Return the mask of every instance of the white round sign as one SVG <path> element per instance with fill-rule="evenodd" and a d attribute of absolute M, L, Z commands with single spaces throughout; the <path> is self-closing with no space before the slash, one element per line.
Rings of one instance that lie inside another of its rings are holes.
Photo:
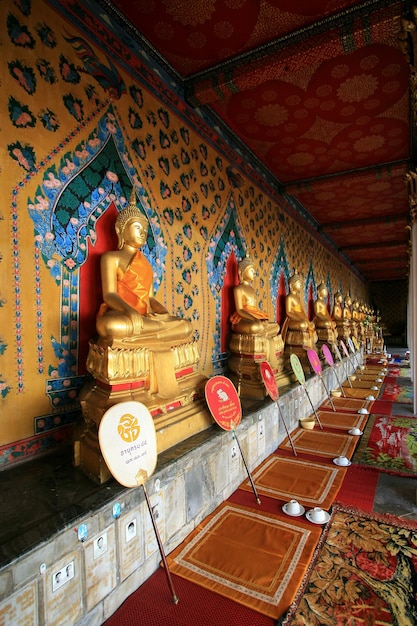
<path fill-rule="evenodd" d="M 106 411 L 100 423 L 98 435 L 101 450 L 106 463 L 113 476 L 118 482 L 127 487 L 136 487 L 145 483 L 148 478 L 153 474 L 157 461 L 157 447 L 155 425 L 148 408 L 139 402 L 129 401 L 115 404 Z"/>

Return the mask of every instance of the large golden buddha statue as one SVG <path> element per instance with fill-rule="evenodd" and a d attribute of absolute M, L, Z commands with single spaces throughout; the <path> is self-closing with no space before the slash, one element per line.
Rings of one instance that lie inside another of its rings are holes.
<path fill-rule="evenodd" d="M 165 307 L 153 295 L 153 268 L 140 250 L 147 241 L 148 221 L 145 215 L 136 205 L 136 196 L 133 190 L 128 207 L 119 212 L 115 222 L 115 228 L 118 238 L 118 249 L 104 253 L 101 259 L 101 270 L 103 302 L 96 318 L 97 338 L 90 340 L 87 361 L 87 369 L 94 379 L 81 390 L 80 401 L 86 426 L 77 440 L 79 464 L 96 482 L 104 482 L 109 476 L 105 472 L 98 445 L 97 432 L 101 419 L 108 408 L 116 403 L 133 400 L 145 405 L 154 418 L 157 438 L 158 453 L 209 427 L 213 423 L 204 399 L 204 385 L 207 379 L 198 372 L 199 354 L 197 343 L 193 338 L 193 328 L 189 321 L 169 314 Z"/>
<path fill-rule="evenodd" d="M 343 340 L 347 340 L 350 335 L 350 327 L 349 320 L 345 318 L 344 314 L 343 299 L 343 294 L 339 291 L 335 293 L 334 299 L 334 303 L 332 316 L 336 324 L 337 332 L 339 338 Z"/>
<path fill-rule="evenodd" d="M 101 275 L 103 299 L 96 321 L 96 326 L 101 345 L 142 345 L 146 342 L 187 340 L 192 336 L 193 328 L 189 321 L 170 315 L 164 306 L 153 297 L 153 271 L 151 265 L 139 249 L 146 243 L 148 231 L 148 219 L 136 206 L 136 202 L 131 200 L 129 206 L 121 211 L 116 218 L 115 228 L 118 238 L 118 250 L 104 253 L 101 259 Z"/>
<path fill-rule="evenodd" d="M 272 337 L 278 334 L 280 328 L 278 324 L 273 322 L 269 322 L 267 313 L 258 307 L 256 295 L 252 283 L 256 274 L 255 266 L 252 260 L 247 256 L 238 264 L 238 270 L 239 284 L 234 287 L 234 295 L 235 311 L 231 318 L 232 328 L 233 332 L 247 334 L 254 334 L 262 336 Z"/>
<path fill-rule="evenodd" d="M 352 303 L 352 316 L 350 321 L 351 327 L 351 335 L 361 342 L 362 337 L 361 318 L 360 303 L 356 298 Z"/>
<path fill-rule="evenodd" d="M 230 376 L 242 397 L 263 398 L 267 395 L 258 364 L 266 359 L 270 365 L 278 382 L 282 367 L 283 340 L 279 333 L 280 329 L 279 324 L 269 321 L 267 313 L 259 308 L 256 293 L 252 283 L 256 275 L 256 269 L 252 260 L 247 255 L 238 265 L 239 284 L 235 286 L 233 291 L 235 310 L 230 319 L 232 330 L 229 346 L 231 354 L 228 361 Z"/>
<path fill-rule="evenodd" d="M 314 304 L 314 308 L 315 316 L 313 322 L 314 322 L 318 338 L 318 342 L 321 346 L 324 343 L 335 344 L 337 337 L 336 322 L 331 317 L 327 306 L 328 290 L 326 285 L 323 281 L 317 288 L 317 298 Z"/>
<path fill-rule="evenodd" d="M 285 304 L 286 307 L 285 334 L 284 340 L 285 344 L 285 352 L 288 358 L 291 353 L 295 353 L 306 366 L 310 367 L 306 358 L 306 350 L 315 348 L 318 339 L 314 322 L 309 320 L 304 308 L 302 293 L 302 280 L 300 275 L 295 271 L 293 275 L 289 280 L 289 292 L 286 297 Z"/>

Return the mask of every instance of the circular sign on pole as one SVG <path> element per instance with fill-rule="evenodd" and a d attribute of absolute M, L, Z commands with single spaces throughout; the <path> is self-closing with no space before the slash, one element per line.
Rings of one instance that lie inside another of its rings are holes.
<path fill-rule="evenodd" d="M 307 350 L 307 355 L 314 372 L 318 375 L 321 375 L 322 371 L 320 360 L 316 351 L 312 349 Z"/>
<path fill-rule="evenodd" d="M 260 366 L 261 375 L 267 391 L 270 397 L 273 401 L 277 401 L 279 396 L 278 388 L 276 382 L 274 374 L 272 369 L 268 362 L 263 361 Z"/>
<path fill-rule="evenodd" d="M 290 355 L 290 362 L 294 373 L 299 383 L 303 385 L 305 384 L 305 377 L 303 369 L 300 361 L 297 355 L 293 353 L 293 354 Z"/>
<path fill-rule="evenodd" d="M 100 446 L 104 459 L 112 475 L 118 482 L 127 487 L 136 487 L 148 479 L 154 472 L 157 461 L 157 447 L 155 425 L 148 408 L 139 402 L 129 401 L 115 404 L 106 411 L 101 420 L 98 433 Z"/>
<path fill-rule="evenodd" d="M 340 342 L 340 345 L 345 356 L 349 358 L 349 353 L 345 344 L 342 339 Z"/>
<path fill-rule="evenodd" d="M 333 367 L 334 363 L 334 361 L 330 350 L 327 344 L 323 344 L 322 347 L 322 352 L 326 361 L 330 367 Z"/>
<path fill-rule="evenodd" d="M 351 337 L 349 337 L 347 341 L 350 349 L 352 353 L 355 353 L 355 346 Z"/>
<path fill-rule="evenodd" d="M 338 347 L 335 343 L 333 346 L 333 347 L 335 354 L 340 362 L 341 360 L 342 362 L 342 356 Z"/>
<path fill-rule="evenodd" d="M 239 397 L 233 384 L 228 378 L 219 375 L 211 378 L 207 381 L 205 388 L 205 395 L 208 407 L 216 423 L 223 429 L 229 431 L 238 426 L 241 420 L 241 406 Z"/>

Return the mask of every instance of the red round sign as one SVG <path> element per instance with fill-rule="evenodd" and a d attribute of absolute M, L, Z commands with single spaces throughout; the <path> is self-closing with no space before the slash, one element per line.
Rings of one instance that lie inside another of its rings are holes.
<path fill-rule="evenodd" d="M 225 430 L 233 430 L 241 422 L 241 406 L 239 397 L 233 383 L 227 378 L 221 375 L 210 378 L 207 382 L 205 388 L 205 395 L 208 407 L 214 419 L 221 428 Z"/>
<path fill-rule="evenodd" d="M 260 366 L 261 375 L 267 391 L 269 395 L 272 400 L 277 401 L 279 396 L 279 394 L 274 374 L 272 369 L 268 363 L 264 361 Z"/>

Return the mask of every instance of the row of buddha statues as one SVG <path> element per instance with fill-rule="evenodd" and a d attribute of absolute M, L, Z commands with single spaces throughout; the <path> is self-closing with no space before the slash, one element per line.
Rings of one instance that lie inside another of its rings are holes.
<path fill-rule="evenodd" d="M 240 262 L 238 267 L 239 283 L 234 289 L 235 313 L 231 316 L 232 332 L 229 346 L 231 354 L 228 363 L 232 380 L 242 391 L 241 395 L 259 397 L 263 391 L 258 383 L 259 375 L 258 370 L 259 362 L 266 359 L 274 370 L 278 385 L 289 381 L 289 358 L 292 353 L 296 354 L 304 366 L 309 369 L 307 350 L 312 349 L 319 353 L 323 343 L 335 347 L 340 340 L 346 341 L 351 337 L 359 345 L 372 346 L 375 337 L 375 317 L 374 312 L 347 295 L 344 299 L 340 292 L 335 293 L 332 313 L 330 313 L 328 303 L 328 289 L 324 281 L 317 286 L 317 298 L 314 303 L 314 317 L 310 321 L 304 306 L 302 277 L 295 271 L 289 279 L 289 292 L 285 298 L 285 320 L 281 330 L 277 323 L 268 321 L 266 313 L 257 306 L 255 291 L 252 284 L 256 271 L 253 261 L 248 256 Z"/>
<path fill-rule="evenodd" d="M 205 429 L 212 423 L 204 402 L 204 388 L 207 378 L 199 372 L 199 352 L 191 321 L 170 314 L 153 295 L 153 269 L 141 250 L 147 240 L 148 220 L 136 203 L 136 195 L 133 189 L 128 206 L 119 212 L 115 222 L 115 229 L 118 239 L 118 249 L 104 253 L 100 260 L 102 300 L 96 319 L 97 336 L 89 342 L 87 369 L 92 377 L 81 392 L 80 399 L 85 425 L 81 430 L 77 447 L 78 453 L 89 466 L 87 457 L 93 457 L 90 466 L 96 464 L 98 455 L 97 430 L 106 409 L 118 402 L 134 400 L 146 405 L 154 418 L 157 428 L 158 452 L 167 449 L 192 435 Z M 230 356 L 228 360 L 228 373 L 242 396 L 267 397 L 260 375 L 259 363 L 267 359 L 279 382 L 286 369 L 286 360 L 293 351 L 303 356 L 307 348 L 315 348 L 322 343 L 335 344 L 338 337 L 346 338 L 352 335 L 363 341 L 366 334 L 363 309 L 346 297 L 342 307 L 342 294 L 336 293 L 332 316 L 327 307 L 328 290 L 323 282 L 317 289 L 314 319 L 310 321 L 304 309 L 301 277 L 296 271 L 289 281 L 289 293 L 286 297 L 286 319 L 282 328 L 260 308 L 253 285 L 256 269 L 252 260 L 247 256 L 238 265 L 238 283 L 234 289 L 235 310 L 231 317 Z M 90 467 L 87 471 L 95 480 L 100 471 Z"/>

